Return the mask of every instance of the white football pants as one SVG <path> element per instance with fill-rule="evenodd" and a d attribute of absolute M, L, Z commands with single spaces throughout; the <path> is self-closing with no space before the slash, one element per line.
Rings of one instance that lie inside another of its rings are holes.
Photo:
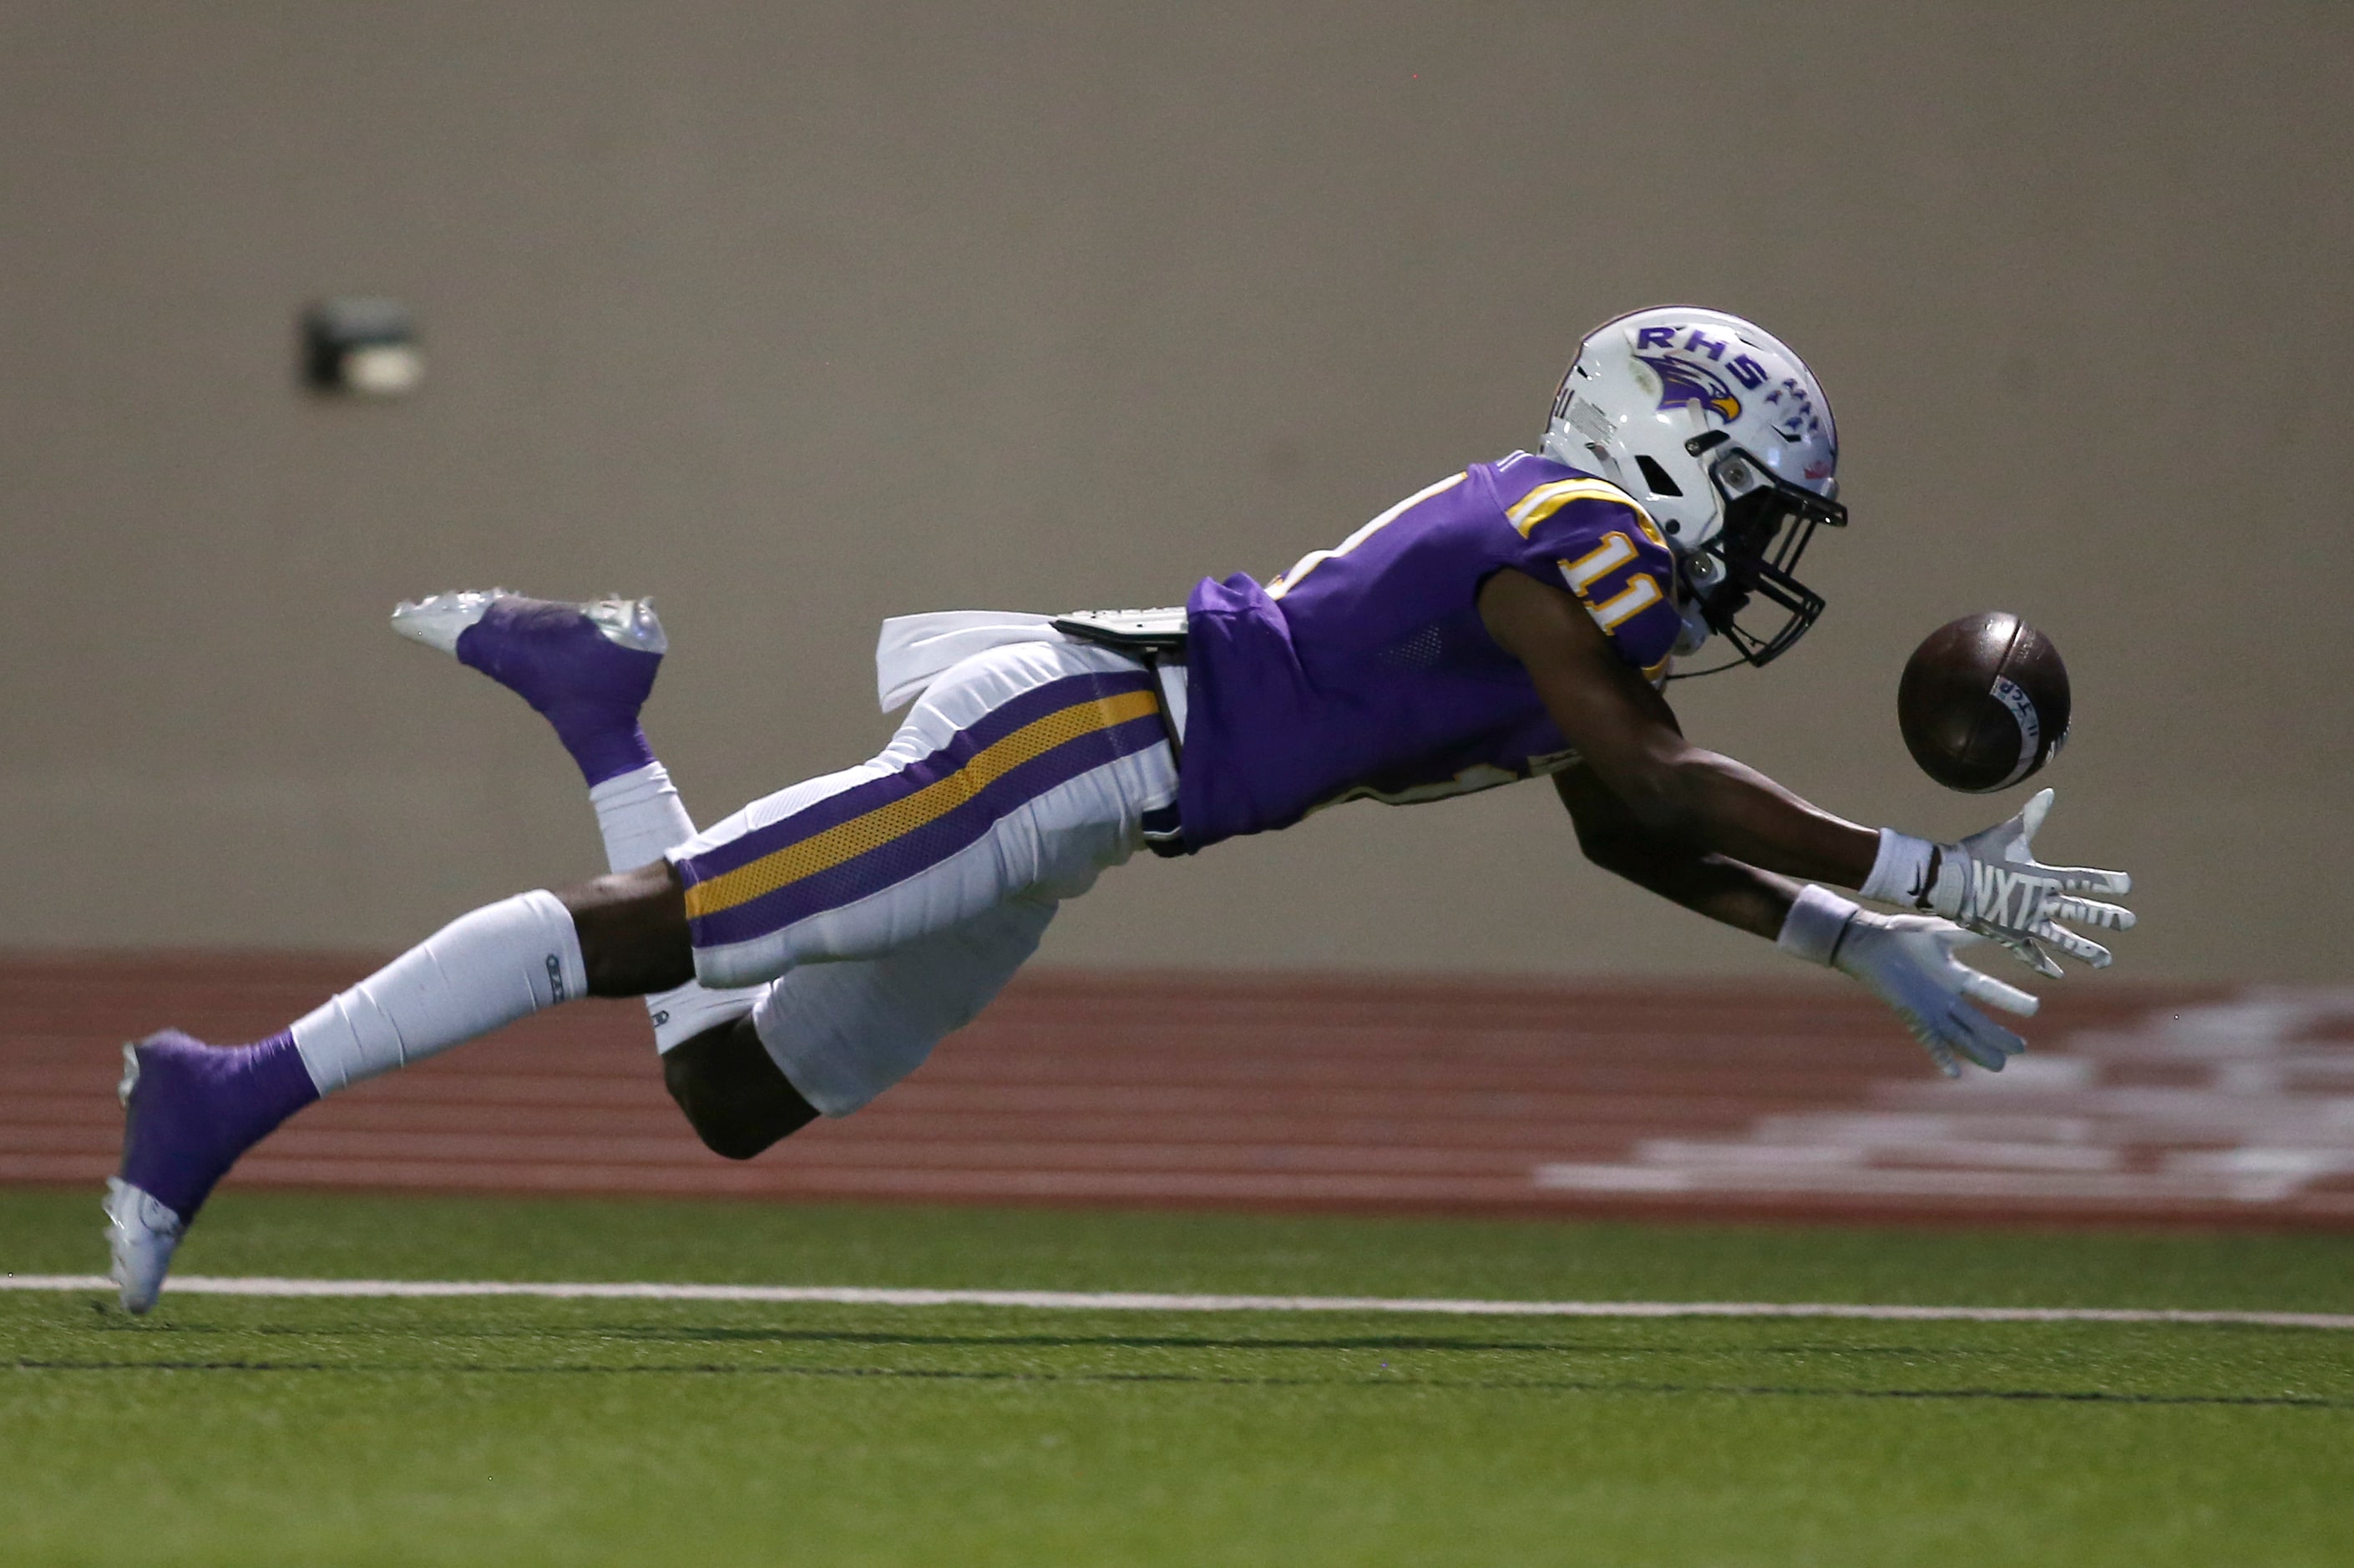
<path fill-rule="evenodd" d="M 825 1115 L 846 1116 L 922 1064 L 939 1038 L 973 1018 L 1035 948 L 1060 900 L 1087 891 L 1102 869 L 1123 862 L 1143 843 L 1147 816 L 1172 816 L 1178 781 L 1151 673 L 1132 659 L 1090 644 L 1034 641 L 990 650 L 952 666 L 924 690 L 887 747 L 872 761 L 790 788 L 751 804 L 669 853 L 684 884 L 698 980 L 708 988 L 739 987 L 775 978 L 752 1014 L 760 1038 L 801 1095 Z"/>

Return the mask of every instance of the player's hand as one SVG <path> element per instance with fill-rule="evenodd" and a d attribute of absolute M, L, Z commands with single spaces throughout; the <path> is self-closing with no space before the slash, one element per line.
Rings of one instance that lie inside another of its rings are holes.
<path fill-rule="evenodd" d="M 1999 1072 L 2008 1060 L 2027 1048 L 2021 1037 L 1994 1022 L 1971 1003 L 1976 1001 L 2019 1015 L 2031 1015 L 2041 1003 L 2035 996 L 1972 969 L 1955 956 L 1956 949 L 1988 939 L 1946 920 L 1925 916 L 1884 916 L 1859 910 L 1850 920 L 1831 960 L 1832 966 L 1858 980 L 1894 1011 L 1947 1077 L 1958 1077 L 1957 1054 L 1989 1072 Z"/>
<path fill-rule="evenodd" d="M 2122 930 L 2132 928 L 2136 917 L 2129 909 L 2084 895 L 2129 893 L 2131 878 L 2123 872 L 2044 865 L 2034 859 L 2031 842 L 2052 803 L 2054 791 L 2047 788 L 2035 795 L 2014 819 L 1954 843 L 1938 844 L 1939 863 L 1924 907 L 2009 948 L 2020 959 L 2049 977 L 2062 974 L 2048 949 L 2052 948 L 2098 969 L 2113 961 L 2109 949 L 2060 923 L 2064 920 L 2101 929 Z"/>

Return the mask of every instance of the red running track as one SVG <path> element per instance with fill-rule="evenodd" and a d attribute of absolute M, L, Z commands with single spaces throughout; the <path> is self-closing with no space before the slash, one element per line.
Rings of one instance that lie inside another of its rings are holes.
<path fill-rule="evenodd" d="M 635 1004 L 583 1002 L 308 1109 L 239 1166 L 231 1185 L 1433 1212 L 2181 1221 L 2338 1226 L 2354 1224 L 2354 992 L 2060 993 L 2033 1025 L 2038 1051 L 2001 1076 L 1946 1085 L 1877 1003 L 1839 986 L 1432 981 L 1217 975 L 1029 974 L 914 1077 L 857 1117 L 815 1126 L 754 1161 L 732 1164 L 703 1150 L 663 1095 L 644 1016 Z M 367 968 L 356 959 L 175 957 L 18 958 L 0 963 L 0 1181 L 98 1185 L 113 1166 L 120 1043 L 167 1023 L 219 1042 L 265 1035 Z"/>

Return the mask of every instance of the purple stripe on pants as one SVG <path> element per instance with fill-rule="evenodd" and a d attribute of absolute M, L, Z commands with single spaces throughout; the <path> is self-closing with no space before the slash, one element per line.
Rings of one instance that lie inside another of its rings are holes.
<path fill-rule="evenodd" d="M 757 938 L 914 877 L 980 841 L 994 825 L 1032 800 L 1087 772 L 1163 742 L 1167 736 L 1156 713 L 1081 736 L 1015 768 L 941 816 L 864 853 L 797 880 L 759 897 L 690 921 L 693 944 L 698 948 L 727 947 Z"/>
<path fill-rule="evenodd" d="M 676 863 L 687 886 L 715 878 L 917 791 L 957 772 L 983 749 L 1033 722 L 1075 705 L 1152 689 L 1151 677 L 1140 673 L 1088 673 L 1058 679 L 1019 694 L 986 714 L 935 752 L 885 777 L 850 787 L 792 814 Z"/>

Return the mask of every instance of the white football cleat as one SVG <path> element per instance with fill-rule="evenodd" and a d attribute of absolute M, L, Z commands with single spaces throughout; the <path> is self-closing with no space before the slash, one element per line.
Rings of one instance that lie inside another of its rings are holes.
<path fill-rule="evenodd" d="M 648 599 L 611 598 L 586 602 L 543 600 L 494 589 L 450 593 L 399 606 L 393 614 L 394 630 L 447 653 L 514 692 L 550 723 L 590 788 L 655 763 L 638 718 L 669 646 Z"/>
<path fill-rule="evenodd" d="M 459 635 L 480 620 L 495 599 L 514 596 L 510 590 L 495 588 L 490 590 L 464 590 L 429 596 L 419 601 L 401 601 L 391 613 L 391 626 L 396 632 L 440 651 L 454 654 Z"/>
<path fill-rule="evenodd" d="M 562 605 L 586 618 L 606 640 L 622 648 L 660 656 L 667 652 L 667 640 L 648 598 L 630 599 L 612 597 L 583 602 L 534 600 L 507 589 L 497 588 L 488 590 L 461 590 L 430 596 L 419 601 L 402 601 L 391 614 L 392 628 L 402 635 L 445 652 L 455 654 L 460 635 L 481 621 L 497 600 L 512 600 L 514 607 Z"/>
<path fill-rule="evenodd" d="M 141 1189 L 115 1177 L 109 1177 L 102 1207 L 109 1219 L 108 1234 L 111 1258 L 110 1276 L 118 1287 L 122 1308 L 132 1314 L 144 1314 L 154 1305 L 186 1227 L 176 1213 Z"/>

